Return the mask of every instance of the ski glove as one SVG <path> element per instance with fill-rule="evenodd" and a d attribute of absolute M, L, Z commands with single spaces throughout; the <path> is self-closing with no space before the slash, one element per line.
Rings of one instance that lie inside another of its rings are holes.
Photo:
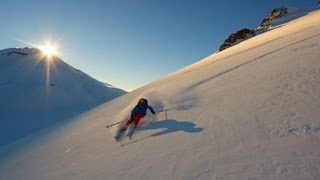
<path fill-rule="evenodd" d="M 154 109 L 153 111 L 152 109 L 151 111 L 154 116 L 155 112 Z"/>

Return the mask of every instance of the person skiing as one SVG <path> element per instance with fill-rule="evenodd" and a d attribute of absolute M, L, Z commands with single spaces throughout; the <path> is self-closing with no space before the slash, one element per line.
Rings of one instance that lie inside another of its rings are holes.
<path fill-rule="evenodd" d="M 148 109 L 150 110 L 152 114 L 155 114 L 155 112 L 152 107 L 148 105 L 148 100 L 144 98 L 140 98 L 136 106 L 132 109 L 131 114 L 131 118 L 126 122 L 124 126 L 120 127 L 120 129 L 119 129 L 114 137 L 117 141 L 118 141 L 122 133 L 122 132 L 126 131 L 130 124 L 134 123 L 134 126 L 130 128 L 130 129 L 127 133 L 131 140 L 131 137 L 135 128 L 137 127 L 140 121 L 146 114 Z"/>
<path fill-rule="evenodd" d="M 148 105 L 148 100 L 144 98 L 140 98 L 137 104 L 134 108 L 133 108 L 131 112 L 131 116 L 130 120 L 128 120 L 125 126 L 126 127 L 128 127 L 132 122 L 134 125 L 134 127 L 138 126 L 139 123 L 142 118 L 146 115 L 147 111 L 148 108 L 154 116 L 155 112 L 152 107 Z"/>

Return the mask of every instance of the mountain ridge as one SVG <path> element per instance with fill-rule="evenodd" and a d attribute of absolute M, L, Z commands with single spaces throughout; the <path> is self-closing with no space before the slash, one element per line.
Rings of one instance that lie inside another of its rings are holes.
<path fill-rule="evenodd" d="M 54 56 L 50 58 L 45 56 L 39 49 L 31 48 L 9 48 L 0 51 L 0 107 L 1 105 L 0 113 L 2 126 L 1 129 L 0 145 L 4 145 L 24 136 L 58 122 L 57 119 L 71 115 L 73 111 L 82 111 L 100 104 L 124 94 L 125 91 L 115 88 L 110 88 L 79 70 L 71 66 L 58 57 Z M 16 131 L 12 132 L 7 130 L 13 128 L 18 125 L 24 126 L 16 129 L 20 131 L 16 135 Z"/>

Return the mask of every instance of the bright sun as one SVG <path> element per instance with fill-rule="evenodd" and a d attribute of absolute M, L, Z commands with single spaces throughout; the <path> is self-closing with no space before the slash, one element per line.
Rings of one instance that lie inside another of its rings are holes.
<path fill-rule="evenodd" d="M 15 39 L 21 42 L 29 45 L 35 48 L 36 48 L 41 51 L 40 58 L 41 59 L 45 57 L 48 57 L 45 59 L 49 60 L 53 60 L 54 58 L 54 56 L 60 56 L 61 54 L 61 52 L 59 51 L 61 47 L 59 42 L 51 38 L 51 36 L 47 35 L 49 36 L 43 36 L 43 43 L 41 44 L 35 44 L 25 41 L 19 39 Z"/>
<path fill-rule="evenodd" d="M 56 54 L 57 53 L 56 48 L 54 45 L 46 44 L 47 45 L 40 46 L 40 50 L 47 56 L 52 56 Z"/>

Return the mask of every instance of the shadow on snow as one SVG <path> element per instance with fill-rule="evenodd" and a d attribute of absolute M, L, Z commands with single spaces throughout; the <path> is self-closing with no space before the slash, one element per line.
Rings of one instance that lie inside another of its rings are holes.
<path fill-rule="evenodd" d="M 137 135 L 139 131 L 151 130 L 160 129 L 164 129 L 164 130 L 152 134 L 135 140 L 132 140 L 126 143 L 121 144 L 122 147 L 144 140 L 151 137 L 155 137 L 170 134 L 170 133 L 181 132 L 179 131 L 190 133 L 198 133 L 202 131 L 204 129 L 202 128 L 196 127 L 196 124 L 192 122 L 184 121 L 179 121 L 172 119 L 168 119 L 170 120 L 166 120 L 151 122 L 146 125 L 142 127 L 137 128 L 136 133 Z"/>
<path fill-rule="evenodd" d="M 204 129 L 202 128 L 196 127 L 196 124 L 192 122 L 184 121 L 179 121 L 172 119 L 168 119 L 170 120 L 157 121 L 149 123 L 147 126 L 138 128 L 138 132 L 139 131 L 154 129 L 165 129 L 165 130 L 158 132 L 155 133 L 151 135 L 150 136 L 154 137 L 168 134 L 176 132 L 182 131 L 190 133 L 197 133 L 202 131 Z"/>

